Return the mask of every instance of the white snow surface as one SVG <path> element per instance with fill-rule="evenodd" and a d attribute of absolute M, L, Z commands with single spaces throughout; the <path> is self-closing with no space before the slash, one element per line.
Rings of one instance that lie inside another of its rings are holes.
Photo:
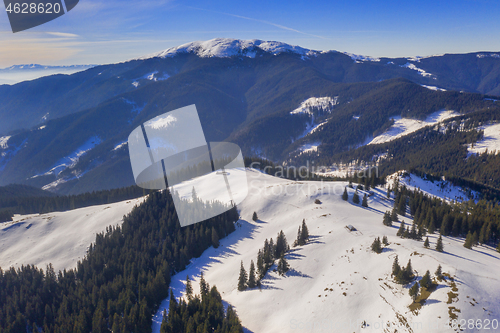
<path fill-rule="evenodd" d="M 123 221 L 123 216 L 129 213 L 134 206 L 144 202 L 144 197 L 110 204 L 87 207 L 64 212 L 56 212 L 44 214 L 20 215 L 14 215 L 14 221 L 0 224 L 0 266 L 4 270 L 12 266 L 17 267 L 23 265 L 32 264 L 44 269 L 51 262 L 56 271 L 66 269 L 75 268 L 78 260 L 83 259 L 90 244 L 95 242 L 96 233 L 104 232 L 107 226 L 121 225 Z"/>
<path fill-rule="evenodd" d="M 366 144 L 378 144 L 388 142 L 409 134 L 414 132 L 424 127 L 434 125 L 444 121 L 445 120 L 452 117 L 460 115 L 454 111 L 448 110 L 443 110 L 435 112 L 429 116 L 424 120 L 419 120 L 397 117 L 392 118 L 395 119 L 395 123 L 385 132 L 379 135 L 371 140 Z"/>
<path fill-rule="evenodd" d="M 53 174 L 57 176 L 59 174 L 66 169 L 74 167 L 78 162 L 81 156 L 85 155 L 89 151 L 98 145 L 102 142 L 100 138 L 96 136 L 91 137 L 83 144 L 70 154 L 64 157 L 57 161 L 53 167 L 44 173 L 38 174 L 30 178 L 35 178 L 44 175 L 49 175 Z M 54 187 L 52 182 L 49 187 L 42 189 L 46 189 Z M 59 183 L 54 186 L 57 186 L 60 182 L 62 180 L 57 180 Z"/>
<path fill-rule="evenodd" d="M 10 136 L 3 136 L 5 137 L 0 137 L 0 148 L 4 149 L 8 148 L 8 140 L 12 137 Z"/>
<path fill-rule="evenodd" d="M 348 56 L 357 63 L 365 62 L 369 61 L 374 62 L 379 62 L 381 61 L 380 58 L 367 56 L 350 53 L 346 52 L 341 52 Z"/>
<path fill-rule="evenodd" d="M 482 53 L 480 54 L 476 54 L 477 58 L 485 58 L 489 57 L 496 58 L 500 58 L 500 54 L 494 53 Z"/>
<path fill-rule="evenodd" d="M 437 91 L 448 91 L 445 89 L 434 86 L 422 85 L 421 86 L 426 88 L 430 90 Z"/>
<path fill-rule="evenodd" d="M 274 41 L 264 41 L 256 39 L 250 40 L 243 40 L 227 38 L 217 38 L 207 41 L 197 41 L 188 43 L 156 53 L 139 58 L 137 59 L 147 59 L 157 57 L 163 58 L 172 57 L 180 53 L 193 53 L 201 57 L 220 57 L 222 58 L 236 56 L 243 56 L 251 58 L 255 58 L 257 49 L 277 55 L 286 52 L 294 53 L 305 56 L 315 55 L 321 52 Z"/>
<path fill-rule="evenodd" d="M 500 124 L 491 124 L 480 127 L 484 132 L 484 136 L 483 139 L 475 143 L 473 149 L 470 144 L 468 148 L 469 153 L 474 154 L 480 154 L 486 152 L 494 154 L 500 152 Z"/>
<path fill-rule="evenodd" d="M 315 107 L 325 110 L 328 110 L 331 105 L 334 106 L 338 104 L 338 96 L 333 97 L 335 98 L 329 97 L 312 97 L 302 102 L 298 108 L 290 112 L 290 114 L 307 114 L 312 115 L 312 108 Z"/>
<path fill-rule="evenodd" d="M 393 200 L 386 199 L 385 189 L 377 188 L 368 200 L 369 209 L 351 203 L 353 190 L 348 188 L 349 202 L 343 201 L 341 195 L 347 183 L 339 182 L 299 182 L 280 179 L 265 175 L 257 171 L 249 171 L 250 192 L 246 200 L 238 206 L 241 218 L 236 231 L 221 241 L 218 249 L 209 248 L 199 258 L 193 259 L 187 269 L 172 277 L 171 286 L 176 297 L 181 297 L 185 291 L 184 283 L 187 274 L 192 279 L 195 293 L 199 292 L 198 284 L 201 271 L 210 285 L 216 285 L 225 303 L 234 307 L 248 332 L 383 332 L 381 325 L 390 326 L 389 332 L 430 332 L 453 331 L 445 328 L 450 305 L 460 309 L 459 319 L 494 319 L 500 316 L 500 255 L 491 248 L 482 246 L 469 250 L 463 247 L 463 239 L 443 237 L 444 253 L 433 250 L 438 236 L 429 234 L 431 249 L 425 249 L 422 242 L 396 237 L 399 222 L 392 227 L 382 225 L 383 213 L 392 208 Z M 258 250 L 262 247 L 266 238 L 275 238 L 279 231 L 283 230 L 290 244 L 295 240 L 302 218 L 306 220 L 311 238 L 305 246 L 292 248 L 286 257 L 292 269 L 283 277 L 270 270 L 264 277 L 262 291 L 257 288 L 240 292 L 236 289 L 241 260 L 248 272 L 251 259 L 255 262 Z M 419 280 L 427 270 L 434 272 L 439 264 L 456 280 L 459 297 L 450 304 L 446 304 L 451 287 L 449 281 L 442 281 L 418 313 L 412 313 L 408 307 L 412 303 L 408 291 L 410 285 L 402 286 L 394 283 L 390 273 L 395 255 L 404 266 L 410 258 Z M 374 238 L 387 235 L 390 245 L 380 254 L 371 253 L 370 248 Z M 163 309 L 168 309 L 168 298 L 161 305 L 153 320 L 153 332 L 159 332 Z M 358 231 L 350 232 L 344 227 L 352 224 Z M 370 325 L 364 329 L 359 326 L 364 319 Z M 255 210 L 260 219 L 254 222 L 251 218 Z M 405 321 L 413 327 L 400 327 L 401 321 Z M 411 222 L 411 218 L 403 217 L 406 222 Z M 323 203 L 314 204 L 317 198 Z M 433 330 L 429 325 L 439 325 Z"/>
<path fill-rule="evenodd" d="M 316 142 L 312 143 L 308 143 L 303 145 L 299 148 L 300 153 L 299 155 L 303 153 L 309 153 L 316 152 L 321 142 Z"/>
<path fill-rule="evenodd" d="M 405 68 L 406 68 L 417 71 L 421 75 L 425 77 L 430 77 L 434 75 L 430 73 L 428 73 L 424 70 L 419 68 L 412 63 L 409 63 L 409 62 L 404 65 L 399 66 Z"/>
<path fill-rule="evenodd" d="M 476 200 L 479 198 L 479 194 L 475 191 L 470 191 L 470 196 L 463 188 L 453 185 L 444 179 L 438 181 L 434 181 L 423 179 L 415 174 L 409 173 L 403 170 L 404 171 L 399 171 L 391 175 L 387 176 L 386 180 L 388 185 L 392 188 L 394 188 L 394 184 L 397 180 L 400 186 L 405 186 L 409 189 L 414 190 L 419 190 L 428 195 L 440 198 L 448 202 L 456 201 L 459 202 L 467 201 L 470 199 Z"/>
<path fill-rule="evenodd" d="M 116 151 L 120 149 L 126 145 L 128 145 L 128 141 L 123 141 L 121 142 L 113 148 L 113 151 Z"/>

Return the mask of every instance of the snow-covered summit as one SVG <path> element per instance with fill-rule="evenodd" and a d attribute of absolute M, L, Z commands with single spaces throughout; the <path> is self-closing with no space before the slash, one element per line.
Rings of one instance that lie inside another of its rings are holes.
<path fill-rule="evenodd" d="M 139 58 L 137 59 L 145 59 L 159 57 L 161 58 L 172 57 L 180 53 L 194 53 L 201 57 L 220 57 L 222 58 L 234 56 L 244 56 L 254 58 L 259 49 L 263 51 L 271 53 L 275 55 L 287 52 L 294 53 L 305 56 L 321 53 L 321 51 L 316 51 L 275 41 L 264 41 L 256 39 L 250 40 L 244 40 L 225 38 L 218 38 L 206 41 L 197 41 L 188 43 L 156 53 Z"/>

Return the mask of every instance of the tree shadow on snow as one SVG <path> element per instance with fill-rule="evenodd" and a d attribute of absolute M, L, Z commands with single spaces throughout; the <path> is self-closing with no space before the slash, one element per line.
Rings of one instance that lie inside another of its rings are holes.
<path fill-rule="evenodd" d="M 304 273 L 298 271 L 293 268 L 290 268 L 288 272 L 284 275 L 287 276 L 293 276 L 309 278 L 313 279 L 312 278 L 312 277 Z"/>
<path fill-rule="evenodd" d="M 309 236 L 309 239 L 305 245 L 305 246 L 309 244 L 326 244 L 323 242 L 318 240 L 323 237 L 321 236 L 316 236 L 313 235 Z"/>
<path fill-rule="evenodd" d="M 224 309 L 226 312 L 228 308 L 231 304 L 226 301 L 223 299 L 222 301 L 224 308 Z M 245 327 L 243 327 L 243 332 L 246 333 L 254 333 L 254 331 L 252 331 L 249 329 Z M 233 309 L 236 311 L 234 308 L 234 307 L 233 305 Z"/>

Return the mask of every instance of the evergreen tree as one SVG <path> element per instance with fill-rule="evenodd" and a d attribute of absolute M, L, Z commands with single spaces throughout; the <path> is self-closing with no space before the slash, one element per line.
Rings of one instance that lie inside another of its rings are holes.
<path fill-rule="evenodd" d="M 404 275 L 406 279 L 411 280 L 415 277 L 414 276 L 412 267 L 411 263 L 411 259 L 410 258 L 405 269 L 405 273 Z"/>
<path fill-rule="evenodd" d="M 289 247 L 287 242 L 286 237 L 283 231 L 282 230 L 278 233 L 277 237 L 274 257 L 277 258 L 281 257 L 283 255 L 288 251 Z"/>
<path fill-rule="evenodd" d="M 392 221 L 390 213 L 387 210 L 384 214 L 383 220 L 383 224 L 387 226 L 392 226 Z"/>
<path fill-rule="evenodd" d="M 473 236 L 470 231 L 469 231 L 466 237 L 466 238 L 465 242 L 463 246 L 469 249 L 471 249 L 473 245 Z"/>
<path fill-rule="evenodd" d="M 428 232 L 431 234 L 433 234 L 435 231 L 435 225 L 434 218 L 431 218 L 428 228 Z"/>
<path fill-rule="evenodd" d="M 215 228 L 213 226 L 212 228 L 211 237 L 212 245 L 214 248 L 218 248 L 219 246 L 219 237 L 217 232 Z"/>
<path fill-rule="evenodd" d="M 204 276 L 203 272 L 201 272 L 200 283 L 200 293 L 203 300 L 203 297 L 207 295 L 210 289 L 209 285 L 204 278 Z"/>
<path fill-rule="evenodd" d="M 188 302 L 189 301 L 193 298 L 193 290 L 191 282 L 188 275 L 187 274 L 186 281 L 186 291 L 185 291 Z"/>
<path fill-rule="evenodd" d="M 442 240 L 442 236 L 440 235 L 437 241 L 436 246 L 436 250 L 439 252 L 443 252 L 444 249 Z"/>
<path fill-rule="evenodd" d="M 260 281 L 264 276 L 266 272 L 266 271 L 264 263 L 264 258 L 262 250 L 259 249 L 257 257 L 257 267 L 258 281 Z"/>
<path fill-rule="evenodd" d="M 387 189 L 387 194 L 386 195 L 387 199 L 390 199 L 391 189 L 389 185 Z"/>
<path fill-rule="evenodd" d="M 271 238 L 269 242 L 269 251 L 271 259 L 274 261 L 274 259 L 276 259 L 275 255 L 274 257 L 275 251 L 276 245 L 275 247 L 274 242 L 272 238 Z"/>
<path fill-rule="evenodd" d="M 302 244 L 301 243 L 301 237 L 302 233 L 301 231 L 301 227 L 299 226 L 296 240 L 294 241 L 293 246 L 294 247 L 304 245 Z"/>
<path fill-rule="evenodd" d="M 478 235 L 477 231 L 474 231 L 473 235 L 472 239 L 473 237 L 473 245 L 478 245 L 479 241 Z"/>
<path fill-rule="evenodd" d="M 432 286 L 432 282 L 429 270 L 427 270 L 425 274 L 422 278 L 420 282 L 421 287 L 426 287 L 424 288 L 428 289 Z"/>
<path fill-rule="evenodd" d="M 422 224 L 418 227 L 417 238 L 415 239 L 419 240 L 422 240 L 425 233 L 425 230 Z"/>
<path fill-rule="evenodd" d="M 388 246 L 389 245 L 387 236 L 384 235 L 382 241 L 382 243 L 386 246 Z"/>
<path fill-rule="evenodd" d="M 243 263 L 241 260 L 239 279 L 238 280 L 238 289 L 239 291 L 243 291 L 246 290 L 247 286 L 247 274 L 244 268 Z"/>
<path fill-rule="evenodd" d="M 500 243 L 499 243 L 496 249 L 498 253 L 499 252 L 500 254 Z"/>
<path fill-rule="evenodd" d="M 353 203 L 358 204 L 359 204 L 360 201 L 359 196 L 357 190 L 357 188 L 355 192 L 353 195 Z"/>
<path fill-rule="evenodd" d="M 404 236 L 405 230 L 405 222 L 403 221 L 401 221 L 400 226 L 397 233 L 397 236 L 402 237 Z"/>
<path fill-rule="evenodd" d="M 282 255 L 279 260 L 277 270 L 278 268 L 278 272 L 280 275 L 284 275 L 288 272 L 289 268 L 289 265 L 284 255 Z"/>
<path fill-rule="evenodd" d="M 397 277 L 401 270 L 401 268 L 398 261 L 398 257 L 396 254 L 392 267 L 392 272 L 391 276 Z"/>
<path fill-rule="evenodd" d="M 255 210 L 252 216 L 252 220 L 254 221 L 257 221 L 258 219 L 257 212 L 256 214 Z"/>
<path fill-rule="evenodd" d="M 363 197 L 362 202 L 362 207 L 368 207 L 367 197 L 366 193 Z"/>
<path fill-rule="evenodd" d="M 253 288 L 257 285 L 256 284 L 255 267 L 254 262 L 255 261 L 251 260 L 250 270 L 249 271 L 248 284 L 248 288 Z"/>
<path fill-rule="evenodd" d="M 418 233 L 417 235 L 417 230 L 415 221 L 413 221 L 412 228 L 409 235 L 409 238 L 413 239 L 417 239 Z"/>
<path fill-rule="evenodd" d="M 371 246 L 371 250 L 376 253 L 379 254 L 382 252 L 381 242 L 379 237 L 376 237 L 374 241 Z"/>
<path fill-rule="evenodd" d="M 424 246 L 425 248 L 429 248 L 430 246 L 429 240 L 427 236 L 426 239 L 424 242 Z"/>
<path fill-rule="evenodd" d="M 442 269 L 441 265 L 438 265 L 438 267 L 435 273 L 436 277 L 441 278 L 442 276 Z"/>
<path fill-rule="evenodd" d="M 416 283 L 409 289 L 409 293 L 413 300 L 414 302 L 417 299 L 419 291 L 419 286 L 418 282 L 414 282 Z"/>
<path fill-rule="evenodd" d="M 399 221 L 397 213 L 395 208 L 394 207 L 391 213 L 391 219 L 394 223 L 395 222 Z"/>
<path fill-rule="evenodd" d="M 342 195 L 342 199 L 345 201 L 349 200 L 348 199 L 348 197 L 347 188 L 345 188 L 343 193 Z"/>
<path fill-rule="evenodd" d="M 399 215 L 404 216 L 406 215 L 407 201 L 407 197 L 403 195 L 402 195 L 398 201 L 398 205 L 397 212 Z"/>
<path fill-rule="evenodd" d="M 309 239 L 309 235 L 308 228 L 305 222 L 305 219 L 303 219 L 301 229 L 301 238 L 305 245 L 305 242 Z"/>

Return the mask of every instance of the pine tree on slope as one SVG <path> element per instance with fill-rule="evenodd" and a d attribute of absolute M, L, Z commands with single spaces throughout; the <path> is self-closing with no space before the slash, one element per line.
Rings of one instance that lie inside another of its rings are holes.
<path fill-rule="evenodd" d="M 342 199 L 345 201 L 349 200 L 348 199 L 348 197 L 347 188 L 345 188 L 343 193 L 342 195 Z"/>
<path fill-rule="evenodd" d="M 429 248 L 430 246 L 428 237 L 426 237 L 426 240 L 424 242 L 424 246 L 425 248 Z"/>
<path fill-rule="evenodd" d="M 360 201 L 359 196 L 357 192 L 357 188 L 353 196 L 353 203 L 358 204 L 359 204 Z"/>
<path fill-rule="evenodd" d="M 362 207 L 368 207 L 367 196 L 366 194 L 365 194 L 362 200 Z"/>
<path fill-rule="evenodd" d="M 256 287 L 256 283 L 255 268 L 254 262 L 252 259 L 251 262 L 248 279 L 248 288 L 252 288 Z"/>
<path fill-rule="evenodd" d="M 442 236 L 440 235 L 436 244 L 436 250 L 439 252 L 443 252 L 444 250 L 442 239 Z"/>
<path fill-rule="evenodd" d="M 247 286 L 247 274 L 244 268 L 243 263 L 241 260 L 240 272 L 238 282 L 238 289 L 239 291 L 243 291 L 246 290 Z"/>
<path fill-rule="evenodd" d="M 414 302 L 417 299 L 419 291 L 419 286 L 418 282 L 414 282 L 416 283 L 409 289 L 409 293 L 413 300 Z"/>
<path fill-rule="evenodd" d="M 473 236 L 470 231 L 469 231 L 466 237 L 466 238 L 465 242 L 463 246 L 469 249 L 471 249 L 473 245 Z"/>

